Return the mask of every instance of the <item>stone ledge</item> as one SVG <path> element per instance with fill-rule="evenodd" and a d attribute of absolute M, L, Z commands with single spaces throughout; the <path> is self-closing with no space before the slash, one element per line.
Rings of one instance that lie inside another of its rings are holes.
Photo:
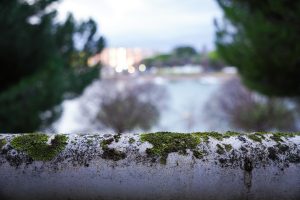
<path fill-rule="evenodd" d="M 100 196 L 104 199 L 153 199 L 153 195 L 160 199 L 263 199 L 296 199 L 300 196 L 299 189 L 300 175 L 300 133 L 260 133 L 242 134 L 231 132 L 220 134 L 212 131 L 211 133 L 193 133 L 189 134 L 169 133 L 129 134 L 115 135 L 117 134 L 58 135 L 28 134 L 24 135 L 12 134 L 0 134 L 0 141 L 1 154 L 0 159 L 0 195 L 1 199 L 25 199 L 26 194 L 31 199 L 54 199 L 96 199 Z M 12 193 L 13 189 L 18 187 L 18 192 Z"/>

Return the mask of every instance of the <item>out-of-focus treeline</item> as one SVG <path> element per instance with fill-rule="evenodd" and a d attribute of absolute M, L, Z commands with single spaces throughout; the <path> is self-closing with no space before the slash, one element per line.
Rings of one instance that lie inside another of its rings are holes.
<path fill-rule="evenodd" d="M 218 70 L 222 69 L 225 65 L 225 62 L 220 57 L 216 51 L 207 52 L 205 48 L 205 46 L 201 52 L 199 52 L 194 48 L 190 46 L 181 46 L 174 48 L 170 53 L 160 54 L 154 55 L 153 57 L 147 58 L 141 61 L 142 64 L 143 62 L 146 66 L 151 67 L 170 67 L 174 66 L 195 65 L 201 65 L 204 67 L 209 68 L 212 70 Z"/>
<path fill-rule="evenodd" d="M 59 0 L 36 0 L 32 1 L 20 0 L 1 0 L 0 5 L 0 83 L 0 126 L 1 132 L 26 132 L 39 130 L 45 128 L 59 117 L 61 113 L 61 102 L 67 98 L 72 98 L 80 94 L 86 86 L 99 76 L 99 66 L 87 66 L 87 60 L 91 55 L 101 52 L 105 43 L 103 38 L 98 35 L 96 22 L 91 19 L 83 22 L 77 22 L 71 13 L 64 22 L 60 22 L 56 19 L 57 11 L 51 6 Z M 75 43 L 75 38 L 80 38 L 80 43 Z"/>

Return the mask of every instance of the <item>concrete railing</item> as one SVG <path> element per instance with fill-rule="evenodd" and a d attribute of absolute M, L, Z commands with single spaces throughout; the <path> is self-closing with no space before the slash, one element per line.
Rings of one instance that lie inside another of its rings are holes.
<path fill-rule="evenodd" d="M 0 199 L 28 199 L 32 200 L 39 199 L 139 199 L 180 199 L 223 200 L 242 199 L 295 200 L 300 199 L 300 133 L 262 133 L 240 134 L 232 132 L 221 134 L 213 132 L 211 133 L 196 133 L 188 134 L 166 133 L 108 135 L 110 134 L 79 135 L 11 134 L 0 134 Z"/>

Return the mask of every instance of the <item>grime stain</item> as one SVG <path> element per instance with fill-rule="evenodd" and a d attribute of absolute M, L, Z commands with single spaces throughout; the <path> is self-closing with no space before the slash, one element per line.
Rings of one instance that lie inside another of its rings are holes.
<path fill-rule="evenodd" d="M 249 193 L 252 186 L 252 177 L 253 163 L 251 159 L 247 157 L 245 157 L 244 160 L 243 169 L 244 167 L 244 184 L 246 188 L 248 193 Z"/>
<path fill-rule="evenodd" d="M 28 134 L 20 136 L 15 137 L 11 142 L 11 146 L 17 150 L 20 151 L 27 153 L 33 160 L 40 161 L 49 161 L 51 160 L 64 149 L 67 143 L 68 137 L 64 135 L 55 135 L 54 139 L 51 140 L 51 145 L 47 144 L 47 143 L 49 136 L 45 134 L 41 134 L 36 133 L 32 134 Z"/>
<path fill-rule="evenodd" d="M 275 160 L 279 159 L 278 158 L 276 149 L 273 147 L 268 147 L 268 158 L 274 161 Z"/>

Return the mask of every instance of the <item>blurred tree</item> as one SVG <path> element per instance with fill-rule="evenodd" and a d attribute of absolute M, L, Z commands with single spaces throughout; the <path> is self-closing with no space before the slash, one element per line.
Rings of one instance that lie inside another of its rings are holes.
<path fill-rule="evenodd" d="M 64 99 L 73 97 L 80 94 L 85 87 L 93 80 L 99 76 L 99 69 L 96 67 L 87 67 L 87 60 L 89 56 L 102 51 L 104 44 L 104 38 L 96 36 L 97 24 L 92 20 L 80 24 L 76 23 L 72 15 L 69 15 L 64 23 L 55 23 L 56 10 L 50 8 L 51 5 L 59 0 L 37 0 L 33 1 L 19 0 L 2 0 L 0 3 L 0 22 L 1 26 L 0 35 L 0 79 L 1 83 L 0 88 L 0 126 L 1 132 L 25 132 L 34 131 L 50 125 L 59 115 L 61 111 L 60 104 Z M 83 47 L 77 49 L 75 41 L 75 37 L 80 38 L 80 42 Z"/>
<path fill-rule="evenodd" d="M 101 91 L 95 91 L 88 99 L 89 104 L 83 103 L 81 106 L 82 111 L 87 117 L 91 116 L 91 126 L 98 130 L 106 130 L 111 129 L 119 134 L 127 131 L 138 130 L 150 130 L 159 120 L 161 113 L 160 111 L 164 109 L 166 105 L 166 101 L 168 97 L 168 93 L 165 87 L 151 83 L 145 82 L 141 83 L 133 82 L 129 82 L 125 80 L 102 80 L 99 84 Z M 99 109 L 94 116 L 95 110 Z"/>
<path fill-rule="evenodd" d="M 174 54 L 180 57 L 189 57 L 194 56 L 198 53 L 197 52 L 193 47 L 187 46 L 181 46 L 183 47 L 178 47 L 173 50 Z"/>
<path fill-rule="evenodd" d="M 208 56 L 208 63 L 209 67 L 213 70 L 221 70 L 225 65 L 224 61 L 221 59 L 217 51 L 211 51 L 213 52 L 209 52 L 207 56 Z"/>
<path fill-rule="evenodd" d="M 238 131 L 297 131 L 296 120 L 296 113 L 284 99 L 276 98 L 267 98 L 249 90 L 243 86 L 238 78 L 230 80 L 221 86 L 220 90 L 214 94 L 212 100 L 208 101 L 206 107 L 208 111 L 207 113 L 208 119 L 214 119 L 217 126 L 222 121 L 229 122 L 230 126 Z"/>
<path fill-rule="evenodd" d="M 263 1 L 259 0 L 216 0 L 224 12 L 225 19 L 223 24 L 215 23 L 217 28 L 216 35 L 216 42 L 217 48 L 221 56 L 230 64 L 238 67 L 244 83 L 250 88 L 270 96 L 300 96 L 300 84 L 299 80 L 300 68 L 300 25 L 300 1 L 290 0 L 267 0 Z"/>

